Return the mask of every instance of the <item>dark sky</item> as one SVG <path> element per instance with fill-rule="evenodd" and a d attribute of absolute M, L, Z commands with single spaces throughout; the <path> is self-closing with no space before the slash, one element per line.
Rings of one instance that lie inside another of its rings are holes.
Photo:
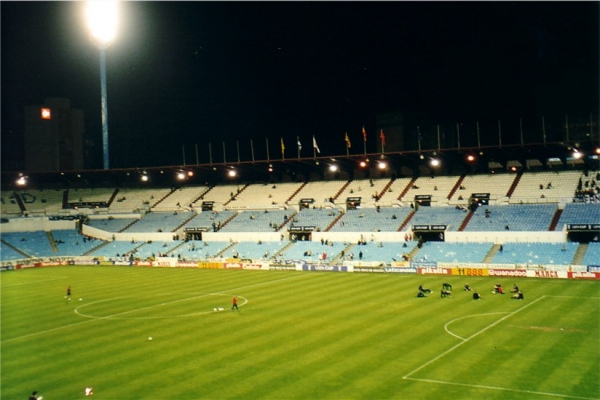
<path fill-rule="evenodd" d="M 269 140 L 271 156 L 280 155 L 279 142 L 282 136 L 290 153 L 295 156 L 295 139 L 299 135 L 308 157 L 314 134 L 324 155 L 345 154 L 343 132 L 359 143 L 362 124 L 374 137 L 367 144 L 375 147 L 375 114 L 397 111 L 441 122 L 527 117 L 536 115 L 598 112 L 599 2 L 184 2 L 122 2 L 122 24 L 117 40 L 107 51 L 108 112 L 112 168 L 182 164 L 184 145 L 187 164 L 195 162 L 196 143 L 201 163 L 208 162 L 208 142 L 212 143 L 214 162 L 222 162 L 225 141 L 228 161 L 236 159 L 236 143 L 239 139 L 242 160 L 250 160 L 250 139 L 254 142 L 256 158 L 266 158 L 265 139 Z M 70 98 L 72 107 L 85 111 L 85 137 L 97 144 L 95 156 L 88 168 L 101 168 L 100 81 L 98 51 L 88 38 L 81 2 L 1 2 L 2 166 L 13 165 L 22 158 L 23 107 L 41 103 L 48 97 Z"/>

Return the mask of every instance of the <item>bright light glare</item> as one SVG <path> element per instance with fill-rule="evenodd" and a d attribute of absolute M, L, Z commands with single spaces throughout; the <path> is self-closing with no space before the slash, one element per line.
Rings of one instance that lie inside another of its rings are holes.
<path fill-rule="evenodd" d="M 26 180 L 25 177 L 22 176 L 18 178 L 16 182 L 18 184 L 16 185 L 22 186 L 26 184 Z"/>
<path fill-rule="evenodd" d="M 573 153 L 573 158 L 575 159 L 579 159 L 583 156 L 582 155 L 579 151 L 575 150 Z"/>
<path fill-rule="evenodd" d="M 97 45 L 101 47 L 107 46 L 116 38 L 116 34 L 118 22 L 118 2 L 102 0 L 103 1 L 88 1 L 86 13 L 88 24 L 92 37 L 97 41 Z"/>
<path fill-rule="evenodd" d="M 180 181 L 181 180 L 185 179 L 185 174 L 183 172 L 179 172 L 177 175 L 177 177 Z"/>
<path fill-rule="evenodd" d="M 387 163 L 382 161 L 383 162 L 379 162 L 378 164 L 378 168 L 381 169 L 385 169 L 387 167 Z"/>
<path fill-rule="evenodd" d="M 431 162 L 431 166 L 432 166 L 436 167 L 440 165 L 440 161 L 437 159 L 432 159 Z"/>
<path fill-rule="evenodd" d="M 336 172 L 338 169 L 337 165 L 330 165 L 329 169 L 331 170 L 329 171 Z"/>
<path fill-rule="evenodd" d="M 149 178 L 148 177 L 148 176 L 144 174 L 144 175 L 141 176 L 141 180 L 144 182 L 147 182 Z"/>
<path fill-rule="evenodd" d="M 236 170 L 229 170 L 228 172 L 228 176 L 231 177 L 236 177 L 237 175 L 237 174 Z"/>

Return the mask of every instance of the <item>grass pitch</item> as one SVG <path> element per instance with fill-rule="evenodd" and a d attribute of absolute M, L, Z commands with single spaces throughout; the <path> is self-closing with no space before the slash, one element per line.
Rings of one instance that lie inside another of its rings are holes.
<path fill-rule="evenodd" d="M 600 283 L 595 281 L 471 278 L 467 281 L 484 296 L 479 302 L 462 290 L 466 278 L 383 274 L 306 273 L 283 271 L 253 271 L 112 267 L 57 267 L 1 272 L 1 399 L 24 399 L 35 389 L 47 400 L 84 399 L 84 387 L 94 387 L 94 399 L 435 399 L 600 399 Z M 498 279 L 507 290 L 516 282 L 525 293 L 525 301 L 511 300 L 509 295 L 492 295 L 491 290 Z M 444 281 L 455 286 L 452 296 L 440 299 L 439 292 Z M 428 298 L 415 298 L 420 283 L 435 290 Z M 230 312 L 232 295 L 238 295 L 240 312 Z M 71 301 L 64 298 L 68 286 L 72 287 Z"/>

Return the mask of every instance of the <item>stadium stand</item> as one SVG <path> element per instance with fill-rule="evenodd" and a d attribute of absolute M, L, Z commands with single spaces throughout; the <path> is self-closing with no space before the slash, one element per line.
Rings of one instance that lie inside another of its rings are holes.
<path fill-rule="evenodd" d="M 358 261 L 391 263 L 409 256 L 415 261 L 443 262 L 570 265 L 575 262 L 597 265 L 600 259 L 598 242 L 587 245 L 556 240 L 568 224 L 597 224 L 600 220 L 600 203 L 573 202 L 580 186 L 596 187 L 596 181 L 578 171 L 526 172 L 522 175 L 510 173 L 390 179 L 386 178 L 305 182 L 204 185 L 176 188 L 90 188 L 2 191 L 2 227 L 11 226 L 1 232 L 0 260 L 8 261 L 30 258 L 92 255 L 109 258 L 134 256 L 143 260 L 165 254 L 185 260 L 198 260 L 236 257 L 240 259 L 321 262 L 321 254 L 327 253 L 326 262 Z M 26 212 L 52 217 L 77 219 L 80 210 L 62 208 L 65 200 L 72 202 L 110 202 L 110 208 L 102 210 L 90 207 L 85 222 L 99 237 L 87 237 L 72 228 L 47 228 L 44 223 L 37 224 Z M 411 227 L 416 225 L 447 225 L 446 233 L 471 234 L 467 241 L 434 242 L 430 236 L 420 249 L 412 239 Z M 490 203 L 480 206 L 471 214 L 466 206 L 471 193 L 490 193 Z M 432 206 L 414 205 L 414 195 L 427 194 L 432 196 Z M 204 237 L 181 235 L 187 229 L 197 233 L 207 232 L 209 239 L 185 241 L 179 239 Z M 347 197 L 361 197 L 358 209 L 346 208 Z M 201 211 L 203 201 L 213 202 L 213 211 Z M 17 232 L 9 221 L 21 223 L 26 229 Z M 477 232 L 485 232 L 483 244 L 472 234 Z M 319 238 L 326 238 L 330 232 L 332 244 L 322 244 Z M 356 239 L 364 234 L 367 240 L 359 246 Z M 299 204 L 301 199 L 314 199 L 314 203 Z M 318 233 L 315 242 L 305 231 Z M 511 197 L 506 196 L 517 183 Z"/>
<path fill-rule="evenodd" d="M 400 227 L 412 210 L 407 207 L 380 207 L 379 209 L 373 208 L 363 208 L 347 211 L 342 216 L 328 232 L 375 232 L 379 231 L 384 232 L 396 232 Z"/>
<path fill-rule="evenodd" d="M 600 242 L 589 242 L 587 250 L 582 260 L 582 265 L 600 265 Z"/>
<path fill-rule="evenodd" d="M 480 205 L 474 213 L 465 229 L 467 231 L 500 231 L 504 230 L 521 231 L 548 231 L 553 216 L 557 209 L 557 204 L 523 204 L 521 205 L 492 205 L 486 206 Z"/>
<path fill-rule="evenodd" d="M 91 218 L 87 220 L 87 224 L 93 227 L 109 232 L 120 232 L 128 226 L 138 220 L 138 218 L 109 218 L 111 217 L 105 219 Z"/>
<path fill-rule="evenodd" d="M 183 224 L 188 220 L 193 218 L 196 214 L 193 212 L 183 211 L 181 212 L 153 212 L 149 213 L 132 225 L 126 228 L 123 232 L 172 232 L 179 226 Z"/>
<path fill-rule="evenodd" d="M 570 201 L 573 197 L 577 188 L 578 182 L 582 175 L 581 171 L 564 171 L 560 172 L 532 172 L 523 174 L 510 199 L 510 203 L 519 203 L 558 202 L 565 199 Z"/>
<path fill-rule="evenodd" d="M 486 256 L 492 247 L 492 243 L 459 243 L 437 242 L 434 241 L 430 242 L 425 242 L 413 258 L 416 261 L 422 261 L 429 262 L 433 261 L 440 262 L 452 262 L 479 263 L 483 262 Z"/>
<path fill-rule="evenodd" d="M 447 230 L 454 231 L 458 230 L 458 229 L 465 218 L 467 213 L 465 209 L 459 209 L 449 206 L 443 207 L 419 207 L 410 221 L 410 225 L 447 225 Z"/>
<path fill-rule="evenodd" d="M 567 203 L 564 208 L 555 230 L 564 230 L 567 224 L 585 224 L 600 223 L 600 203 Z"/>
<path fill-rule="evenodd" d="M 503 244 L 503 250 L 496 253 L 491 263 L 542 264 L 549 264 L 566 265 L 571 264 L 579 244 L 570 242 L 564 243 L 520 243 L 511 242 Z"/>

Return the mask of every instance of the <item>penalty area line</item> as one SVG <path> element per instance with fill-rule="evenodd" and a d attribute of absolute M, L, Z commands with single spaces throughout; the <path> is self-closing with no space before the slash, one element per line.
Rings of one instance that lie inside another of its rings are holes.
<path fill-rule="evenodd" d="M 591 400 L 598 400 L 594 398 L 576 396 L 572 395 L 567 395 L 555 393 L 535 391 L 515 389 L 501 387 L 482 385 L 473 384 L 469 384 L 447 381 L 436 380 L 432 379 L 416 378 L 403 378 L 409 380 L 431 383 L 444 384 L 458 386 L 468 387 L 482 389 L 496 390 L 530 394 L 572 399 Z"/>
<path fill-rule="evenodd" d="M 543 296 L 528 304 L 510 313 L 480 330 L 457 344 L 449 349 L 443 352 L 437 356 L 418 367 L 407 374 L 403 376 L 403 379 L 408 379 L 412 375 L 438 360 L 471 340 L 472 339 L 488 330 L 512 316 L 521 311 L 527 308 L 541 300 L 547 296 Z"/>

